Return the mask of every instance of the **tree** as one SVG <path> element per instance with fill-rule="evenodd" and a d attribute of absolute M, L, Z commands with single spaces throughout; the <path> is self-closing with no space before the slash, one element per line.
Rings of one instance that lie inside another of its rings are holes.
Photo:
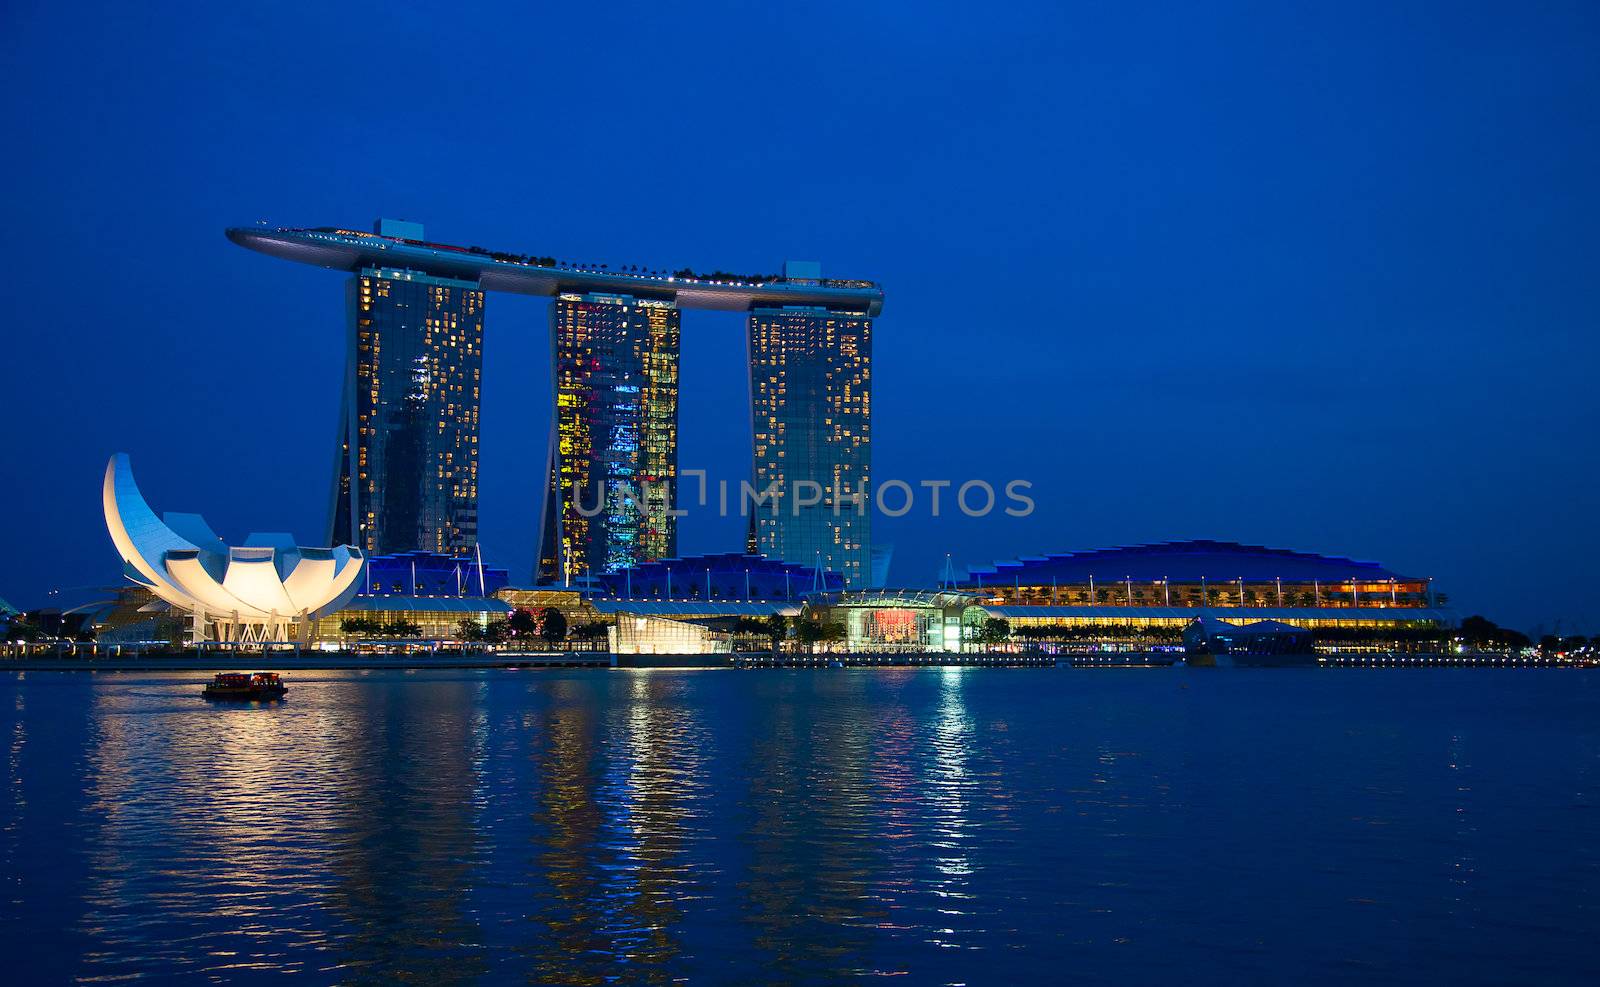
<path fill-rule="evenodd" d="M 17 615 L 4 635 L 5 639 L 10 641 L 33 642 L 41 640 L 47 636 L 45 630 L 38 624 L 27 619 L 21 615 Z"/>
<path fill-rule="evenodd" d="M 512 637 L 532 637 L 540 632 L 540 622 L 531 611 L 524 609 L 514 609 L 507 620 L 508 629 Z"/>
<path fill-rule="evenodd" d="M 1486 643 L 1491 640 L 1499 629 L 1494 623 L 1479 615 L 1474 615 L 1463 619 L 1458 629 L 1458 635 L 1464 641 L 1470 644 Z"/>
<path fill-rule="evenodd" d="M 761 618 L 746 616 L 740 616 L 733 621 L 732 630 L 736 635 L 747 638 L 764 639 L 770 638 L 770 626 L 768 620 Z"/>
<path fill-rule="evenodd" d="M 399 638 L 412 638 L 421 637 L 422 629 L 420 625 L 414 622 L 405 620 L 397 620 L 387 625 L 386 629 L 388 636 Z"/>
<path fill-rule="evenodd" d="M 789 621 L 783 614 L 773 613 L 765 617 L 766 633 L 771 642 L 771 647 L 774 652 L 778 651 L 782 643 L 788 634 Z"/>
<path fill-rule="evenodd" d="M 553 644 L 565 639 L 567 631 L 567 623 L 563 614 L 557 609 L 553 607 L 545 607 L 540 614 L 540 635 L 547 642 Z"/>
<path fill-rule="evenodd" d="M 1531 642 L 1527 636 L 1517 631 L 1500 627 L 1487 619 L 1479 615 L 1473 615 L 1462 620 L 1457 632 L 1458 636 L 1470 646 L 1481 647 L 1518 649 L 1526 646 Z"/>
<path fill-rule="evenodd" d="M 342 632 L 361 638 L 413 638 L 422 636 L 422 627 L 414 622 L 403 620 L 387 622 L 379 618 L 369 617 L 346 618 L 341 621 L 340 627 Z"/>
<path fill-rule="evenodd" d="M 846 633 L 844 625 L 836 621 L 828 622 L 812 619 L 800 619 L 796 625 L 796 639 L 814 653 L 816 644 L 837 642 L 845 639 Z"/>
<path fill-rule="evenodd" d="M 504 619 L 489 620 L 483 624 L 471 618 L 465 618 L 457 626 L 456 631 L 461 640 L 467 642 L 496 644 L 504 642 L 510 635 L 509 622 Z"/>
<path fill-rule="evenodd" d="M 985 617 L 977 627 L 972 641 L 977 644 L 996 644 L 1003 643 L 1011 637 L 1011 628 L 1008 620 L 1001 618 L 995 618 Z"/>
<path fill-rule="evenodd" d="M 734 622 L 733 629 L 736 634 L 755 636 L 765 636 L 767 632 L 767 623 L 759 618 L 740 616 Z"/>
<path fill-rule="evenodd" d="M 802 618 L 797 621 L 794 629 L 797 642 L 809 651 L 814 650 L 814 645 L 821 640 L 821 623 L 813 619 Z"/>
<path fill-rule="evenodd" d="M 340 628 L 343 633 L 351 634 L 359 637 L 370 636 L 378 632 L 381 625 L 375 619 L 368 617 L 344 618 L 340 624 Z"/>

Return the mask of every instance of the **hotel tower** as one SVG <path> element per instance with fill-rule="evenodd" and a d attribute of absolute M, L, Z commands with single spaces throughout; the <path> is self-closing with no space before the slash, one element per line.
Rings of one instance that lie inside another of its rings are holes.
<path fill-rule="evenodd" d="M 677 429 L 679 373 L 679 311 L 674 302 L 621 295 L 563 293 L 550 307 L 554 404 L 538 581 L 566 585 L 676 554 L 676 529 L 670 496 L 677 477 Z"/>
<path fill-rule="evenodd" d="M 418 549 L 457 555 L 470 554 L 477 540 L 479 402 L 482 370 L 484 293 L 475 281 L 435 276 L 400 268 L 361 267 L 348 282 L 349 335 L 330 529 L 331 544 L 354 544 L 373 556 Z"/>
<path fill-rule="evenodd" d="M 676 553 L 676 528 L 668 497 L 678 475 L 679 312 L 686 308 L 739 312 L 747 315 L 755 483 L 777 494 L 749 520 L 750 548 L 790 563 L 836 570 L 853 587 L 866 585 L 870 568 L 871 330 L 885 296 L 871 281 L 822 278 L 817 263 L 786 263 L 783 276 L 619 268 L 429 242 L 420 224 L 380 219 L 372 233 L 340 228 L 230 228 L 227 237 L 242 246 L 288 260 L 349 272 L 349 343 L 330 540 L 357 545 L 375 556 L 418 549 L 464 555 L 476 548 L 479 408 L 486 292 L 549 297 L 554 401 L 546 486 L 538 515 L 537 580 L 571 585 Z"/>
<path fill-rule="evenodd" d="M 792 563 L 815 565 L 841 573 L 848 588 L 865 586 L 870 574 L 871 472 L 871 318 L 814 307 L 790 307 L 754 309 L 748 320 L 748 331 L 755 490 L 776 492 L 773 504 L 750 513 L 747 550 Z"/>

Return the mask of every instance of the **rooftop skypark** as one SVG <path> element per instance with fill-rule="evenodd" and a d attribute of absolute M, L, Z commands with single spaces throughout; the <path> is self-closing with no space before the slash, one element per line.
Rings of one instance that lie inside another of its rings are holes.
<path fill-rule="evenodd" d="M 420 270 L 433 275 L 480 281 L 484 290 L 550 296 L 566 291 L 619 293 L 676 300 L 681 307 L 741 311 L 760 305 L 815 306 L 837 311 L 879 315 L 884 293 L 872 280 L 822 278 L 819 264 L 789 262 L 782 274 L 740 274 L 717 270 L 705 274 L 686 267 L 671 271 L 635 265 L 601 264 L 437 243 L 424 239 L 421 224 L 385 220 L 372 233 L 336 227 L 297 228 L 241 227 L 227 229 L 226 234 L 235 244 L 285 259 L 351 272 L 363 267 L 390 267 Z"/>

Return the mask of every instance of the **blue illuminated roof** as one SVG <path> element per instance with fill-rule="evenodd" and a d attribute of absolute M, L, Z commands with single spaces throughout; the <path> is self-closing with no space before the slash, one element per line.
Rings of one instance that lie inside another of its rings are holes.
<path fill-rule="evenodd" d="M 491 594 L 510 583 L 507 569 L 485 565 L 480 566 L 475 559 L 456 557 L 441 553 L 417 550 L 408 552 L 368 557 L 363 591 L 370 595 L 398 594 L 405 593 L 415 596 L 455 596 Z"/>
<path fill-rule="evenodd" d="M 666 558 L 642 563 L 629 569 L 603 574 L 597 577 L 609 595 L 618 597 L 654 595 L 647 588 L 665 585 L 669 574 L 674 588 L 673 596 L 703 588 L 708 574 L 729 598 L 746 596 L 745 587 L 749 586 L 753 596 L 799 596 L 814 588 L 837 589 L 844 585 L 843 575 L 831 570 L 822 571 L 819 579 L 813 568 L 756 554 L 738 553 L 714 553 L 701 555 Z"/>
<path fill-rule="evenodd" d="M 1104 583 L 1128 579 L 1143 581 L 1199 582 L 1203 578 L 1218 581 L 1267 581 L 1278 579 L 1297 581 L 1386 580 L 1415 581 L 1372 562 L 1228 542 L 1198 540 L 1129 546 L 1000 562 L 990 569 L 972 569 L 969 577 L 972 583 L 1009 584 L 1017 580 L 1037 585 L 1054 581 L 1061 584 L 1087 583 L 1091 577 Z"/>

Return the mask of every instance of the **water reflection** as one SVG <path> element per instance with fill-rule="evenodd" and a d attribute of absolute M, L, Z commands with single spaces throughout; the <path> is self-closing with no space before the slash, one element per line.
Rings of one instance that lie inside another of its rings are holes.
<path fill-rule="evenodd" d="M 748 876 L 740 885 L 746 920 L 754 929 L 754 945 L 767 955 L 767 967 L 781 980 L 848 978 L 878 971 L 871 950 L 879 927 L 890 921 L 885 896 L 874 881 L 886 855 L 875 833 L 873 771 L 874 718 L 868 693 L 871 680 L 863 676 L 819 676 L 783 672 L 773 680 L 777 694 L 741 769 L 749 779 L 741 812 L 749 855 Z"/>
<path fill-rule="evenodd" d="M 669 979 L 672 962 L 681 950 L 676 931 L 684 916 L 684 903 L 695 898 L 696 868 L 684 859 L 686 846 L 695 839 L 695 809 L 708 782 L 703 770 L 708 741 L 694 710 L 682 702 L 680 681 L 670 676 L 643 673 L 609 679 L 562 682 L 551 687 L 551 704 L 527 721 L 533 743 L 528 752 L 540 795 L 533 809 L 531 870 L 525 876 L 534 893 L 528 907 L 534 934 L 517 947 L 528 963 L 528 977 L 537 982 L 594 984 L 628 971 L 628 979 Z"/>
<path fill-rule="evenodd" d="M 28 730 L 26 693 L 20 688 L 10 694 L 10 720 L 6 744 L 6 790 L 10 795 L 3 827 L 4 841 L 3 848 L 5 869 L 8 884 L 14 879 L 9 876 L 18 873 L 18 854 L 22 848 L 19 842 L 23 819 L 28 809 L 28 791 L 24 784 L 24 756 L 28 746 Z"/>
<path fill-rule="evenodd" d="M 338 976 L 376 982 L 402 979 L 435 982 L 466 981 L 486 969 L 477 928 L 465 898 L 479 857 L 475 805 L 479 785 L 473 757 L 478 744 L 480 684 L 472 681 L 444 681 L 413 689 L 360 689 L 352 696 L 346 686 L 334 686 L 332 706 L 344 713 L 336 729 L 345 751 L 325 775 L 333 803 L 328 852 L 333 875 L 325 902 L 347 930 L 336 949 Z"/>
<path fill-rule="evenodd" d="M 924 782 L 933 839 L 931 860 L 938 873 L 928 890 L 942 900 L 938 913 L 949 917 L 953 924 L 966 916 L 970 898 L 968 881 L 973 869 L 966 847 L 971 836 L 968 809 L 969 794 L 973 784 L 967 773 L 967 757 L 973 743 L 973 729 L 962 700 L 963 668 L 951 668 L 942 670 L 940 696 L 930 742 L 931 754 Z M 940 946 L 962 946 L 956 927 L 932 929 L 931 943 Z"/>
<path fill-rule="evenodd" d="M 341 979 L 385 979 L 403 975 L 455 981 L 474 974 L 473 935 L 462 905 L 472 846 L 471 682 L 440 682 L 411 694 L 336 682 L 297 682 L 292 702 L 267 706 L 213 707 L 194 698 L 192 683 L 99 692 L 89 781 L 92 863 L 84 926 L 97 944 L 86 959 L 104 975 L 157 963 L 170 969 L 338 971 Z M 181 932 L 196 923 L 209 929 L 203 944 Z"/>
<path fill-rule="evenodd" d="M 703 802 L 707 780 L 703 770 L 709 743 L 693 707 L 682 702 L 682 678 L 650 673 L 634 673 L 628 683 L 627 703 L 613 707 L 606 736 L 606 747 L 614 752 L 597 796 L 604 814 L 600 846 L 609 859 L 609 868 L 599 890 L 608 904 L 603 928 L 619 966 L 663 980 L 672 973 L 669 964 L 683 948 L 677 936 L 686 903 L 702 896 L 701 885 L 714 875 L 697 871 L 685 858 L 688 844 L 695 838 L 694 806 Z"/>
<path fill-rule="evenodd" d="M 19 950 L 21 982 L 151 978 L 233 982 L 295 974 L 317 982 L 817 982 L 887 975 L 936 984 L 1018 979 L 1163 980 L 1210 968 L 1261 981 L 1360 967 L 1369 980 L 1552 981 L 1552 972 L 1590 971 L 1600 883 L 1590 810 L 1600 757 L 1600 698 L 1564 688 L 1517 705 L 1498 681 L 1496 719 L 1461 722 L 1463 703 L 1418 703 L 1416 688 L 1453 689 L 1463 680 L 1415 675 L 1202 679 L 1183 691 L 1164 675 L 906 669 L 876 672 L 310 674 L 294 676 L 288 702 L 259 708 L 207 705 L 195 677 L 69 676 L 3 683 L 5 920 L 50 947 Z M 1528 921 L 1530 888 L 1549 903 Z"/>

